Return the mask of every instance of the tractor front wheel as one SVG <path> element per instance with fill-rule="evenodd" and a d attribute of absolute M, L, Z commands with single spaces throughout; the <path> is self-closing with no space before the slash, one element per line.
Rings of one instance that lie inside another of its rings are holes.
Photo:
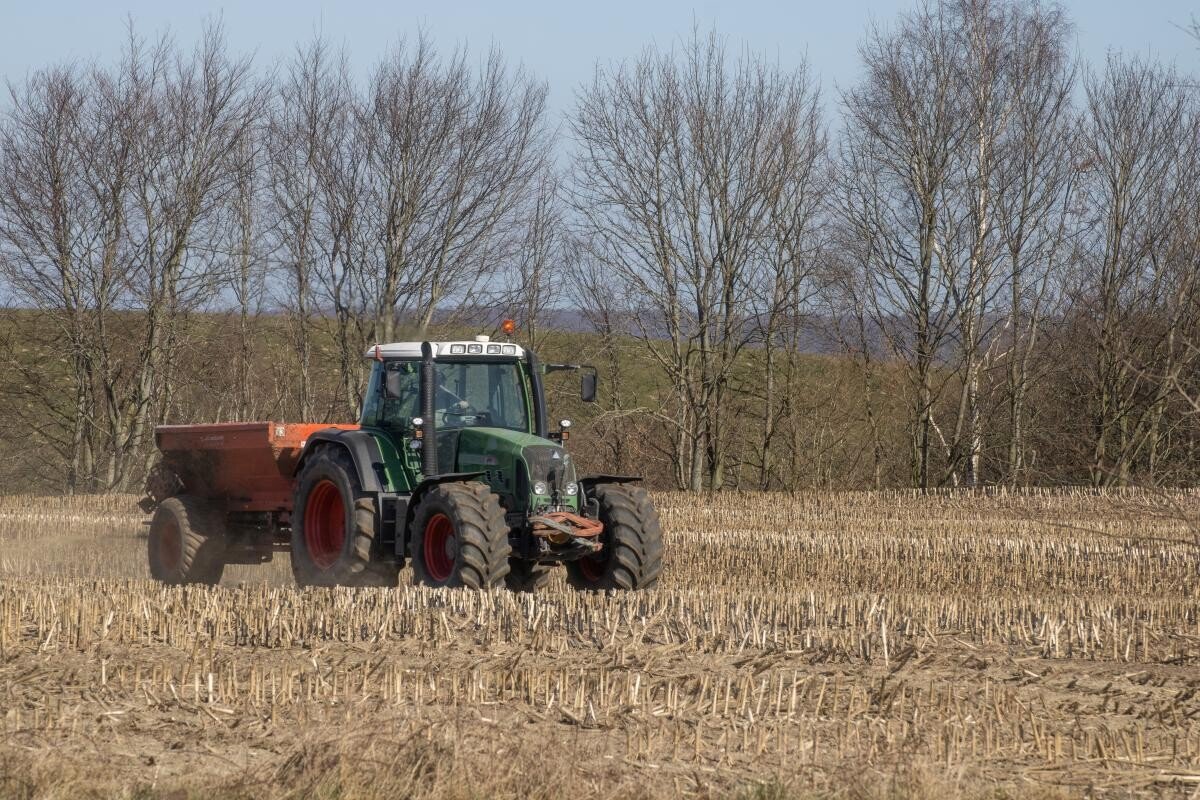
<path fill-rule="evenodd" d="M 582 590 L 633 590 L 650 588 L 657 583 L 662 569 L 662 537 L 659 519 L 648 493 L 643 489 L 625 484 L 598 484 L 593 491 L 599 506 L 599 519 L 605 528 L 600 538 L 604 547 L 599 553 L 567 563 L 567 580 L 574 588 Z"/>
<path fill-rule="evenodd" d="M 392 562 L 380 560 L 375 552 L 376 526 L 375 499 L 361 490 L 356 470 L 348 453 L 342 447 L 324 447 L 307 460 L 297 480 L 291 519 L 291 559 L 293 575 L 298 585 L 334 586 L 343 585 L 395 587 L 399 568 Z"/>
<path fill-rule="evenodd" d="M 430 489 L 419 502 L 412 524 L 410 540 L 414 584 L 438 587 L 464 587 L 474 589 L 488 589 L 504 585 L 509 570 L 511 550 L 504 510 L 488 486 L 477 482 L 443 483 Z"/>
<path fill-rule="evenodd" d="M 157 506 L 150 527 L 148 545 L 148 557 L 150 573 L 156 579 L 169 584 L 202 584 L 213 585 L 218 584 L 224 571 L 226 541 L 224 524 L 220 514 L 199 499 L 188 495 L 178 495 L 164 500 Z"/>

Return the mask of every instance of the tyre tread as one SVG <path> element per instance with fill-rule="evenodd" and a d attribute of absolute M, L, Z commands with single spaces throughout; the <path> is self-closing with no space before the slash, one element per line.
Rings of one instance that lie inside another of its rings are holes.
<path fill-rule="evenodd" d="M 313 570 L 292 555 L 292 573 L 298 585 L 342 585 L 396 587 L 399 564 L 372 559 L 376 546 L 376 499 L 362 491 L 353 460 L 344 448 L 334 445 L 326 445 L 310 455 L 296 480 L 293 501 L 293 520 L 307 498 L 302 493 L 310 474 L 323 467 L 337 469 L 345 476 L 353 497 L 349 499 L 352 505 L 350 559 L 341 569 L 324 573 Z M 303 543 L 303 534 L 293 528 L 292 552 Z"/>
<path fill-rule="evenodd" d="M 662 572 L 663 553 L 661 523 L 649 495 L 644 489 L 623 484 L 598 484 L 594 491 L 600 506 L 600 517 L 605 522 L 607 544 L 612 550 L 607 565 L 607 573 L 597 582 L 587 581 L 575 561 L 568 563 L 568 582 L 577 589 L 601 590 L 606 589 L 639 590 L 653 587 L 658 581 Z"/>
<path fill-rule="evenodd" d="M 499 499 L 485 484 L 474 482 L 457 482 L 439 485 L 429 490 L 422 500 L 414 519 L 413 542 L 413 579 L 415 584 L 457 586 L 475 589 L 489 589 L 504 585 L 510 570 L 509 560 L 511 552 L 508 536 L 509 531 Z M 425 571 L 423 559 L 424 522 L 435 510 L 448 515 L 454 524 L 458 546 L 457 569 L 447 581 L 440 583 L 431 579 Z"/>
<path fill-rule="evenodd" d="M 223 514 L 202 499 L 191 495 L 181 494 L 163 500 L 159 505 L 152 522 L 152 527 L 158 523 L 160 515 L 171 515 L 175 518 L 181 537 L 181 553 L 179 575 L 168 575 L 155 563 L 153 542 L 148 548 L 151 574 L 157 579 L 174 584 L 196 584 L 215 585 L 219 583 L 224 571 L 226 540 Z"/>

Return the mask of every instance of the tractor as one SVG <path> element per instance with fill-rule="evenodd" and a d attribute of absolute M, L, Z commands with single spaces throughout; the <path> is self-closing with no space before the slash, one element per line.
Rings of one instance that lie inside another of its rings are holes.
<path fill-rule="evenodd" d="M 597 371 L 588 365 L 540 363 L 534 353 L 513 342 L 476 336 L 473 340 L 379 344 L 366 350 L 372 367 L 358 424 L 256 422 L 158 426 L 154 436 L 161 458 L 149 476 L 142 510 L 152 513 L 148 541 L 150 575 L 164 582 L 216 584 L 227 564 L 261 564 L 288 550 L 295 581 L 302 586 L 395 586 L 403 566 L 409 565 L 415 585 L 532 591 L 546 582 L 558 564 L 565 565 L 567 584 L 579 590 L 642 590 L 656 585 L 662 569 L 661 527 L 650 497 L 634 476 L 578 475 L 569 450 L 570 420 L 549 431 L 543 382 L 547 373 L 579 371 L 581 400 L 596 402 Z"/>

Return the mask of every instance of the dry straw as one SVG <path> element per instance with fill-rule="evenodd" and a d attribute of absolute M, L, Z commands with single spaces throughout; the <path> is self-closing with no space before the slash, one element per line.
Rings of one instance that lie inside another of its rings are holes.
<path fill-rule="evenodd" d="M 286 562 L 230 572 L 224 588 L 166 587 L 145 580 L 144 529 L 128 498 L 0 499 L 0 731 L 13 746 L 56 749 L 103 740 L 93 758 L 153 725 L 220 731 L 218 749 L 230 763 L 180 781 L 257 775 L 243 754 L 285 734 L 344 736 L 346 724 L 430 733 L 457 719 L 453 743 L 496 731 L 552 742 L 569 735 L 583 754 L 578 768 L 595 777 L 615 762 L 644 775 L 643 785 L 670 789 L 679 775 L 700 770 L 726 788 L 763 773 L 813 787 L 863 765 L 887 772 L 902 762 L 950 767 L 1003 782 L 1027 781 L 1130 790 L 1193 786 L 1200 771 L 1200 585 L 1194 544 L 1197 493 L 1045 491 L 1018 493 L 739 495 L 659 495 L 670 560 L 661 589 L 609 596 L 576 593 L 559 580 L 538 595 L 436 591 L 404 585 L 393 590 L 298 590 L 288 584 Z M 446 758 L 470 770 L 485 753 L 455 746 Z M 133 768 L 113 781 L 134 780 L 145 772 Z M 611 779 L 588 783 L 601 795 Z"/>

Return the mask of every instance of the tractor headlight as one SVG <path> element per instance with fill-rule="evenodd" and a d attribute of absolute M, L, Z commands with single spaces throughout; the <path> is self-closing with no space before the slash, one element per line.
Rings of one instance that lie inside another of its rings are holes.
<path fill-rule="evenodd" d="M 547 484 L 543 481 L 538 481 L 533 484 L 532 490 L 534 494 L 539 495 L 547 495 Z"/>
<path fill-rule="evenodd" d="M 575 496 L 578 491 L 578 485 L 574 482 L 568 482 L 565 487 L 565 493 L 569 496 Z"/>

